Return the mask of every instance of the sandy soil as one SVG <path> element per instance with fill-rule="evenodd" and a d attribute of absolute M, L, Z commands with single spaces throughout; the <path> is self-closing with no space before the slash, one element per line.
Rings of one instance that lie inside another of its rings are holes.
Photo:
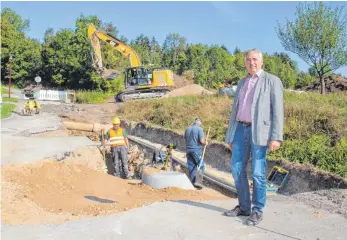
<path fill-rule="evenodd" d="M 190 84 L 192 85 L 187 85 L 183 87 L 176 89 L 168 93 L 165 97 L 172 97 L 181 96 L 192 95 L 196 95 L 213 94 L 213 93 L 205 89 L 199 85 L 195 84 Z"/>
<path fill-rule="evenodd" d="M 2 167 L 2 197 L 1 201 L 2 209 L 2 221 L 7 224 L 61 223 L 61 222 L 88 217 L 109 214 L 147 205 L 156 202 L 172 200 L 187 200 L 196 201 L 216 199 L 228 199 L 225 196 L 210 189 L 205 189 L 205 191 L 194 191 L 182 190 L 177 188 L 155 189 L 142 184 L 136 180 L 124 180 L 106 174 L 101 171 L 99 167 L 94 166 L 95 170 L 89 167 L 82 161 L 76 160 L 72 155 L 69 159 L 58 162 L 55 160 L 43 160 L 34 164 L 10 165 Z"/>

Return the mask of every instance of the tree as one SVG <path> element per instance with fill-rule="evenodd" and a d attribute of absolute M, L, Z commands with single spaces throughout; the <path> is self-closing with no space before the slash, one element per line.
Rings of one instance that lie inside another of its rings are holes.
<path fill-rule="evenodd" d="M 275 51 L 274 56 L 280 58 L 283 63 L 285 64 L 289 64 L 289 66 L 293 69 L 297 71 L 298 70 L 297 65 L 297 63 L 291 59 L 287 53 L 279 52 L 281 53 L 276 52 Z"/>
<path fill-rule="evenodd" d="M 311 66 L 310 68 L 309 66 L 308 73 L 312 76 L 318 78 L 319 76 L 317 71 L 315 67 Z M 324 70 L 325 72 L 326 70 L 327 74 L 331 74 L 332 73 L 330 69 L 330 65 L 327 65 Z"/>
<path fill-rule="evenodd" d="M 291 61 L 290 61 L 283 55 L 276 53 L 272 56 L 267 55 L 269 54 L 264 53 L 263 55 L 264 61 L 264 70 L 269 72 L 279 77 L 282 81 L 284 87 L 287 88 L 292 88 L 295 86 L 297 79 L 297 73 L 296 69 L 292 67 Z"/>
<path fill-rule="evenodd" d="M 332 9 L 321 2 L 317 2 L 310 4 L 301 4 L 297 7 L 295 23 L 288 20 L 284 26 L 279 25 L 279 22 L 276 30 L 279 38 L 285 50 L 295 53 L 307 63 L 315 69 L 319 77 L 321 84 L 321 92 L 324 96 L 325 92 L 324 76 L 330 71 L 333 71 L 339 68 L 347 65 L 347 14 L 343 11 L 343 7 Z"/>
<path fill-rule="evenodd" d="M 28 30 L 30 24 L 29 20 L 25 20 L 19 15 L 16 12 L 9 8 L 5 8 L 2 10 L 1 17 L 2 19 L 6 19 L 7 22 L 13 27 L 16 32 L 20 32 L 24 33 L 27 29 Z"/>
<path fill-rule="evenodd" d="M 11 9 L 6 8 L 1 11 L 1 77 L 2 81 L 8 80 L 9 74 L 9 56 L 10 54 L 14 56 L 12 63 L 12 79 L 17 85 L 22 86 L 28 81 L 33 80 L 41 67 L 41 55 L 40 57 L 41 46 L 38 41 L 25 37 L 25 32 L 29 26 L 29 21 L 23 19 Z"/>
<path fill-rule="evenodd" d="M 177 33 L 172 33 L 168 34 L 164 42 L 163 47 L 163 63 L 167 66 L 172 67 L 176 70 L 180 68 L 179 64 L 177 63 L 181 58 L 181 60 L 185 58 L 184 56 L 186 49 L 186 39 Z"/>
<path fill-rule="evenodd" d="M 239 53 L 241 53 L 241 51 L 237 46 L 234 50 L 233 54 L 235 55 Z"/>
<path fill-rule="evenodd" d="M 140 57 L 141 59 L 142 65 L 146 66 L 151 63 L 151 47 L 149 38 L 143 34 L 138 35 L 134 41 L 131 41 L 130 45 Z"/>
<path fill-rule="evenodd" d="M 192 79 L 191 79 L 193 82 L 204 86 L 208 75 L 208 71 L 210 67 L 210 63 L 208 59 L 206 57 L 206 53 L 208 49 L 208 47 L 201 44 L 192 45 L 194 44 L 190 45 L 189 44 L 186 54 L 187 58 L 186 65 L 184 70 L 187 71 L 191 70 L 195 73 L 191 75 Z"/>
<path fill-rule="evenodd" d="M 161 64 L 161 48 L 159 44 L 156 40 L 155 37 L 152 37 L 150 49 L 150 56 L 151 64 L 155 66 L 160 66 Z"/>
<path fill-rule="evenodd" d="M 310 74 L 303 72 L 299 72 L 297 75 L 297 80 L 295 85 L 295 89 L 296 89 L 300 88 L 305 87 L 313 83 L 313 81 L 314 83 L 316 79 L 315 77 L 310 75 Z"/>
<path fill-rule="evenodd" d="M 231 63 L 231 59 L 228 58 L 229 54 L 222 48 L 218 46 L 211 46 L 206 53 L 206 58 L 208 59 L 210 63 L 209 74 L 207 80 L 206 78 L 206 83 L 208 87 L 218 87 L 220 82 L 223 81 L 226 76 L 230 76 L 232 64 Z"/>
<path fill-rule="evenodd" d="M 222 44 L 221 48 L 225 50 L 229 55 L 230 53 L 230 52 L 227 47 L 223 44 Z"/>

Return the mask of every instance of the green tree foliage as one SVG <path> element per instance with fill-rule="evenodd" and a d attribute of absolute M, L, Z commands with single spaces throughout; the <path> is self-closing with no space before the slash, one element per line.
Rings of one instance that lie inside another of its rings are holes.
<path fill-rule="evenodd" d="M 282 81 L 285 88 L 293 88 L 295 85 L 297 77 L 297 73 L 296 70 L 291 67 L 291 63 L 285 59 L 284 59 L 277 55 L 270 57 L 266 54 L 264 54 L 264 69 L 269 72 L 279 77 Z"/>
<path fill-rule="evenodd" d="M 150 41 L 148 37 L 141 34 L 134 40 L 130 42 L 130 45 L 141 58 L 142 65 L 147 66 L 150 64 L 151 64 L 151 45 Z"/>
<path fill-rule="evenodd" d="M 77 18 L 73 29 L 61 29 L 57 31 L 51 28 L 47 29 L 44 35 L 44 41 L 40 43 L 25 36 L 25 31 L 29 26 L 29 22 L 23 19 L 11 9 L 3 9 L 2 13 L 1 35 L 2 39 L 1 54 L 1 77 L 4 82 L 8 81 L 8 73 L 9 53 L 14 54 L 12 75 L 15 83 L 24 85 L 26 81 L 31 82 L 38 73 L 42 77 L 44 86 L 78 89 L 112 91 L 119 91 L 123 84 L 121 78 L 111 81 L 105 81 L 95 70 L 92 65 L 92 49 L 87 34 L 88 24 L 93 23 L 98 29 L 102 29 L 107 33 L 126 43 L 129 41 L 124 37 L 120 35 L 117 26 L 110 22 L 103 23 L 96 15 L 87 16 L 81 15 Z M 187 44 L 187 39 L 176 33 L 169 33 L 161 46 L 155 38 L 146 36 L 140 33 L 135 39 L 130 41 L 129 45 L 134 48 L 136 52 L 140 57 L 143 65 L 149 67 L 167 67 L 176 73 L 185 75 L 192 82 L 208 88 L 218 88 L 226 77 L 230 77 L 236 85 L 247 73 L 244 61 L 244 52 L 236 46 L 231 53 L 225 46 L 196 44 Z M 296 63 L 286 53 L 277 52 L 272 55 L 264 53 L 264 69 L 280 77 L 285 88 L 299 88 L 310 84 L 314 81 L 314 77 L 299 71 Z M 111 45 L 101 41 L 101 48 L 103 64 L 106 69 L 113 69 L 122 72 L 126 67 L 130 67 L 129 59 L 118 52 Z M 329 69 L 334 68 L 329 64 Z"/>
<path fill-rule="evenodd" d="M 184 61 L 186 60 L 186 56 L 185 53 L 187 45 L 186 43 L 186 39 L 177 33 L 171 33 L 169 34 L 168 34 L 163 44 L 163 64 L 167 67 L 171 67 L 175 71 L 182 70 L 184 67 Z"/>
<path fill-rule="evenodd" d="M 296 81 L 295 88 L 300 88 L 310 85 L 314 82 L 316 81 L 316 79 L 315 77 L 310 75 L 310 74 L 303 72 L 299 72 L 297 75 L 297 79 Z"/>
<path fill-rule="evenodd" d="M 12 64 L 12 75 L 11 73 L 12 82 L 22 87 L 26 81 L 32 81 L 42 67 L 40 54 L 41 50 L 41 46 L 38 41 L 25 37 L 25 32 L 29 26 L 29 21 L 22 19 L 19 15 L 9 8 L 4 8 L 1 13 L 1 78 L 3 82 L 7 82 L 9 78 L 9 56 L 13 55 Z"/>
<path fill-rule="evenodd" d="M 208 49 L 209 48 L 201 44 L 196 44 L 198 45 L 189 45 L 186 54 L 187 60 L 186 64 L 184 68 L 185 71 L 190 70 L 192 70 L 194 73 L 192 77 L 193 82 L 198 84 L 203 85 L 208 76 L 208 70 L 210 67 L 210 63 L 206 57 L 206 53 Z"/>
<path fill-rule="evenodd" d="M 151 65 L 155 66 L 159 66 L 163 65 L 161 63 L 162 60 L 161 53 L 162 55 L 161 50 L 160 44 L 156 41 L 155 37 L 152 37 L 152 39 L 150 45 L 150 61 Z"/>
<path fill-rule="evenodd" d="M 206 80 L 206 86 L 214 88 L 218 88 L 221 78 L 223 81 L 225 77 L 230 75 L 232 66 L 231 61 L 232 60 L 229 56 L 228 52 L 224 49 L 222 47 L 216 46 L 211 46 L 206 53 L 206 58 L 209 60 L 210 64 L 209 72 L 208 77 Z"/>
<path fill-rule="evenodd" d="M 284 26 L 278 25 L 277 32 L 280 40 L 285 49 L 296 54 L 316 70 L 321 82 L 321 93 L 325 95 L 324 77 L 326 74 L 339 68 L 347 65 L 347 15 L 343 7 L 338 7 L 333 9 L 322 2 L 315 2 L 308 4 L 301 4 L 297 7 L 296 18 L 294 22 L 287 21 Z"/>

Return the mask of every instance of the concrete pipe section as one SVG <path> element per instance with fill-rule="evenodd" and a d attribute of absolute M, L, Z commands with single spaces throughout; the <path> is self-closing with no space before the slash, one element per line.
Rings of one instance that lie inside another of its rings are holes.
<path fill-rule="evenodd" d="M 172 172 L 161 171 L 159 172 L 155 172 L 149 173 L 143 172 L 142 177 L 142 183 L 143 183 L 150 186 L 154 188 L 160 188 L 175 187 L 187 190 L 195 190 L 194 186 L 191 183 L 186 174 L 178 172 Z"/>

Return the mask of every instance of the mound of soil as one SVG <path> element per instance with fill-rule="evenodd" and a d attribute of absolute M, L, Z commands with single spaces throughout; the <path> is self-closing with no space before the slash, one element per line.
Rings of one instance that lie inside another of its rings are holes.
<path fill-rule="evenodd" d="M 331 93 L 347 91 L 347 78 L 344 78 L 343 76 L 336 74 L 331 74 L 331 75 L 324 78 L 325 85 L 326 91 L 327 93 Z M 310 85 L 302 88 L 301 89 L 301 90 L 308 91 L 320 91 L 321 89 L 321 84 L 319 80 Z"/>
<path fill-rule="evenodd" d="M 223 195 L 215 192 L 197 191 L 192 190 L 190 191 L 176 188 L 154 189 L 146 185 L 141 184 L 138 180 L 125 180 L 106 174 L 101 171 L 91 167 L 81 161 L 69 159 L 68 161 L 43 160 L 34 164 L 8 165 L 1 168 L 2 178 L 1 184 L 2 190 L 2 196 L 1 201 L 2 209 L 1 216 L 3 223 L 12 224 L 59 223 L 71 220 L 114 213 L 142 206 L 148 205 L 154 202 L 158 202 L 170 200 L 189 200 L 194 201 L 218 199 L 228 199 Z"/>
<path fill-rule="evenodd" d="M 165 95 L 165 97 L 174 97 L 178 96 L 195 95 L 205 95 L 213 94 L 213 93 L 205 89 L 199 85 L 195 84 L 191 84 L 174 90 Z"/>
<path fill-rule="evenodd" d="M 188 85 L 189 85 L 193 84 L 187 80 L 182 76 L 175 74 L 174 75 L 174 80 L 175 86 L 171 88 L 173 89 L 171 90 L 181 88 Z"/>

